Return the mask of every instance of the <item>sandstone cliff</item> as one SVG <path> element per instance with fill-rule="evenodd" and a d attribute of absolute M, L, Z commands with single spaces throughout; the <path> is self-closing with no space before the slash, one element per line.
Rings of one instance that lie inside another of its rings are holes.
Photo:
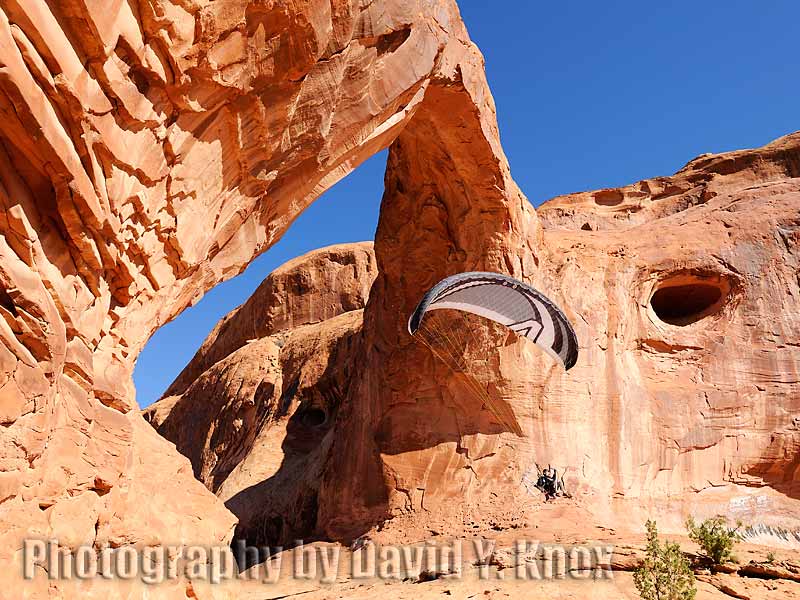
<path fill-rule="evenodd" d="M 354 362 L 360 338 L 363 310 L 377 271 L 371 242 L 328 247 L 293 260 L 272 273 L 245 304 L 231 312 L 215 328 L 164 398 L 144 411 L 144 418 L 191 460 L 195 476 L 220 497 L 239 520 L 236 537 L 252 544 L 288 545 L 297 539 L 311 539 L 318 534 L 317 522 L 319 481 L 327 460 L 340 405 L 346 399 L 357 368 Z"/>
<path fill-rule="evenodd" d="M 578 506 L 602 521 L 640 522 L 644 513 L 723 512 L 797 528 L 798 476 L 798 141 L 795 135 L 760 150 L 698 159 L 674 177 L 558 200 L 541 209 L 546 229 L 512 179 L 502 149 L 480 54 L 469 40 L 453 0 L 373 1 L 152 0 L 147 2 L 0 0 L 0 392 L 0 590 L 18 591 L 23 538 L 56 538 L 65 547 L 163 543 L 226 544 L 236 519 L 193 473 L 246 519 L 272 520 L 276 537 L 298 528 L 336 539 L 350 539 L 385 521 L 419 529 L 517 519 L 535 502 L 522 484 L 534 462 L 550 462 L 568 471 Z M 169 392 L 172 399 L 151 414 L 193 460 L 192 466 L 138 415 L 130 375 L 137 355 L 153 331 L 276 242 L 300 211 L 369 155 L 392 145 L 374 254 L 345 286 L 330 295 L 328 312 L 303 307 L 300 293 L 289 318 L 262 312 L 258 301 L 239 310 L 262 321 L 222 324 Z M 566 376 L 531 349 L 485 336 L 499 348 L 483 378 L 529 435 L 507 433 L 480 404 L 464 399 L 453 376 L 405 332 L 405 319 L 424 289 L 446 274 L 471 269 L 498 270 L 534 283 L 565 307 L 583 343 L 581 363 Z M 25 590 L 43 595 L 76 593 L 74 583 L 47 580 L 42 572 Z M 79 587 L 83 598 L 137 593 L 95 580 Z M 165 596 L 196 596 L 191 584 L 176 581 L 161 590 Z M 221 394 L 204 412 L 186 411 L 212 387 Z M 203 443 L 177 424 L 184 419 L 212 433 Z M 311 517 L 277 522 L 290 506 Z M 251 514 L 253 496 L 270 502 L 262 515 Z M 675 311 L 676 287 L 694 300 Z M 370 273 L 376 278 L 361 316 Z M 264 473 L 282 486 L 260 486 Z M 275 492 L 291 481 L 294 492 Z"/>
<path fill-rule="evenodd" d="M 322 536 L 348 540 L 379 524 L 385 536 L 412 540 L 430 530 L 454 533 L 474 523 L 522 523 L 540 501 L 528 482 L 536 463 L 556 465 L 563 472 L 587 523 L 634 530 L 652 513 L 676 527 L 687 514 L 724 514 L 766 527 L 797 529 L 796 507 L 800 496 L 800 395 L 798 391 L 798 267 L 800 134 L 791 135 L 761 149 L 697 158 L 675 176 L 640 182 L 625 188 L 555 198 L 538 209 L 544 230 L 540 264 L 528 277 L 558 300 L 575 323 L 581 343 L 581 361 L 567 374 L 526 342 L 488 339 L 490 369 L 478 372 L 494 395 L 507 403 L 525 435 L 505 431 L 488 410 L 458 386 L 456 376 L 405 331 L 405 321 L 421 293 L 441 275 L 483 266 L 479 263 L 458 264 L 451 248 L 437 255 L 421 251 L 439 244 L 491 243 L 491 239 L 451 239 L 446 206 L 436 201 L 428 221 L 404 225 L 405 206 L 387 189 L 376 246 L 380 270 L 362 319 L 345 330 L 348 353 L 322 352 L 329 373 L 347 372 L 334 393 L 328 380 L 313 379 L 304 393 L 336 405 L 336 418 L 326 424 L 324 447 L 279 484 L 282 489 L 302 489 L 315 501 L 281 515 L 272 490 L 279 480 L 265 478 L 247 492 L 250 505 L 272 507 L 255 513 L 237 504 L 241 533 L 260 543 L 286 543 L 296 537 Z M 206 404 L 221 388 L 207 386 L 233 365 L 265 364 L 256 343 L 234 353 L 198 379 L 189 390 L 195 403 L 171 414 L 158 429 L 191 459 L 200 478 L 215 492 L 221 484 L 207 475 L 206 428 L 200 430 L 198 443 L 184 440 L 204 410 L 229 423 L 235 418 Z M 261 290 L 246 304 L 268 314 L 298 302 L 295 293 L 321 310 L 335 301 L 337 290 L 322 276 L 329 250 L 323 250 L 292 262 L 265 281 L 264 288 L 282 290 L 265 304 Z M 255 448 L 224 435 L 220 438 L 244 455 L 251 475 L 281 459 L 280 444 L 291 448 L 291 436 L 269 424 L 250 424 L 251 435 L 269 435 L 273 443 Z M 216 332 L 240 319 L 240 308 L 218 325 L 187 369 L 207 356 L 226 355 L 241 343 L 223 338 Z M 300 290 L 274 283 L 300 271 L 308 273 L 309 287 Z M 346 278 L 338 293 L 350 299 L 352 288 L 367 289 L 375 274 L 360 283 Z M 283 387 L 304 369 L 303 363 L 282 366 Z M 400 141 L 393 147 L 387 182 L 398 176 Z M 459 219 L 470 232 L 470 208 L 463 208 Z M 404 297 L 382 295 L 405 286 L 412 290 Z M 342 247 L 339 254 L 364 252 L 363 246 Z M 174 400 L 166 397 L 153 411 L 168 410 Z M 270 340 L 271 329 L 263 327 L 260 342 Z M 408 246 L 399 246 L 400 232 L 409 235 Z"/>
<path fill-rule="evenodd" d="M 0 567 L 10 586 L 17 583 L 24 537 L 59 538 L 65 544 L 141 543 L 146 540 L 218 544 L 230 540 L 234 517 L 193 479 L 184 458 L 165 444 L 137 413 L 131 374 L 135 359 L 151 334 L 218 282 L 234 276 L 279 238 L 300 211 L 367 157 L 388 146 L 424 106 L 428 113 L 453 109 L 437 103 L 443 93 L 474 117 L 470 134 L 491 148 L 490 158 L 504 165 L 480 53 L 470 42 L 453 0 L 296 2 L 181 0 L 110 3 L 93 0 L 3 0 L 0 4 L 0 274 L 0 366 L 3 376 L 0 445 Z M 51 585 L 42 577 L 28 587 L 44 593 Z M 84 586 L 83 594 L 106 597 L 107 591 Z M 81 524 L 74 536 L 68 532 L 74 519 Z M 470 151 L 452 144 L 455 155 Z"/>
<path fill-rule="evenodd" d="M 465 176 L 470 170 L 449 168 L 445 157 L 427 158 L 411 124 L 392 147 L 375 250 L 380 270 L 364 316 L 363 370 L 348 405 L 350 412 L 341 427 L 323 486 L 320 520 L 332 535 L 350 533 L 354 522 L 378 522 L 389 516 L 416 514 L 425 520 L 458 504 L 455 520 L 471 507 L 486 519 L 505 516 L 523 493 L 520 484 L 536 463 L 557 465 L 593 519 L 629 528 L 655 512 L 677 526 L 686 513 L 723 514 L 796 529 L 800 491 L 799 281 L 800 134 L 791 135 L 761 149 L 697 158 L 678 174 L 620 189 L 569 196 L 549 201 L 538 210 L 545 233 L 534 254 L 515 241 L 521 232 L 510 202 L 491 216 L 507 227 L 505 235 L 481 233 L 482 215 L 471 199 L 424 169 L 428 163 Z M 405 320 L 423 291 L 442 275 L 478 268 L 497 269 L 526 279 L 552 296 L 574 321 L 582 349 L 578 365 L 567 374 L 524 344 L 500 344 L 485 380 L 494 395 L 508 402 L 527 438 L 501 431 L 481 406 L 465 406 L 449 373 L 405 332 Z M 350 448 L 355 438 L 364 443 L 355 457 Z M 342 483 L 342 462 L 352 469 Z M 409 213 L 420 215 L 412 225 L 404 216 Z"/>

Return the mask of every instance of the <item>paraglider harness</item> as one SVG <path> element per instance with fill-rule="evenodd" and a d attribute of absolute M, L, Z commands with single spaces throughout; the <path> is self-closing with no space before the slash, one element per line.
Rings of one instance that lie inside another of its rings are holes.
<path fill-rule="evenodd" d="M 535 486 L 538 489 L 545 495 L 545 500 L 548 501 L 560 495 L 571 499 L 571 495 L 566 491 L 563 478 L 563 472 L 559 479 L 556 469 L 549 466 L 543 470 L 540 469 L 538 463 L 536 465 L 538 476 Z"/>

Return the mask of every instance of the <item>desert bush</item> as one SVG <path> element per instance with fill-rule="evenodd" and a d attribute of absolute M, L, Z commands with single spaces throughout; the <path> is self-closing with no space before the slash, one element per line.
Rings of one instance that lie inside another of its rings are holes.
<path fill-rule="evenodd" d="M 688 560 L 681 551 L 679 544 L 666 541 L 662 544 L 658 537 L 657 527 L 655 521 L 649 520 L 645 524 L 647 531 L 647 545 L 645 558 L 634 574 L 634 583 L 641 597 L 645 600 L 693 600 L 696 594 L 695 579 Z"/>
<path fill-rule="evenodd" d="M 735 544 L 743 539 L 738 532 L 742 525 L 739 521 L 734 528 L 729 528 L 727 519 L 721 516 L 705 519 L 701 524 L 697 525 L 692 517 L 686 520 L 686 525 L 690 539 L 698 544 L 706 556 L 711 559 L 714 564 L 721 564 L 734 558 L 732 551 Z"/>

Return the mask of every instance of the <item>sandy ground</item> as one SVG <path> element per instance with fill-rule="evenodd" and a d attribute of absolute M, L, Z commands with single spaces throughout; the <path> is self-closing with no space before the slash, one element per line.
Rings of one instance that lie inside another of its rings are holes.
<path fill-rule="evenodd" d="M 632 574 L 643 554 L 644 536 L 622 534 L 608 528 L 582 529 L 581 516 L 568 502 L 555 503 L 542 509 L 548 517 L 535 523 L 506 528 L 495 526 L 478 532 L 464 531 L 452 536 L 428 535 L 415 540 L 403 539 L 400 547 L 387 543 L 398 539 L 402 518 L 361 541 L 357 549 L 320 542 L 303 546 L 303 556 L 297 548 L 285 551 L 244 573 L 251 580 L 227 582 L 213 587 L 212 593 L 220 598 L 227 594 L 250 600 L 274 600 L 297 597 L 304 600 L 353 599 L 517 599 L 522 600 L 549 599 L 638 599 Z M 741 542 L 735 549 L 736 561 L 714 572 L 703 566 L 698 547 L 684 536 L 664 535 L 668 539 L 677 541 L 696 565 L 698 600 L 742 598 L 777 600 L 800 599 L 800 551 Z M 310 574 L 312 561 L 316 570 L 311 579 L 296 578 L 295 573 Z M 280 576 L 267 583 L 268 565 L 274 576 L 280 563 Z M 308 559 L 299 564 L 298 554 Z M 354 566 L 360 564 L 363 573 L 359 573 Z M 381 568 L 384 577 L 376 576 Z"/>

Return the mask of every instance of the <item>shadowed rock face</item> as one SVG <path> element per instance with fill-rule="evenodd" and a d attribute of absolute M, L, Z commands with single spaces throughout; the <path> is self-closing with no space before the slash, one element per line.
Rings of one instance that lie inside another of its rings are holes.
<path fill-rule="evenodd" d="M 356 375 L 363 310 L 377 271 L 371 242 L 325 247 L 294 260 L 271 273 L 248 301 L 221 320 L 164 398 L 144 411 L 144 418 L 191 460 L 196 477 L 221 498 L 239 521 L 235 536 L 251 545 L 289 545 L 297 539 L 309 540 L 318 535 L 317 516 L 321 472 L 327 462 L 340 408 Z M 208 367 L 185 386 L 180 384 L 194 368 L 199 370 L 207 363 Z"/>
<path fill-rule="evenodd" d="M 205 370 L 250 341 L 303 325 L 321 322 L 333 316 L 364 308 L 377 270 L 372 243 L 366 242 L 325 248 L 288 262 L 269 275 L 246 302 L 219 322 L 193 358 L 164 395 L 169 396 L 181 393 Z"/>

